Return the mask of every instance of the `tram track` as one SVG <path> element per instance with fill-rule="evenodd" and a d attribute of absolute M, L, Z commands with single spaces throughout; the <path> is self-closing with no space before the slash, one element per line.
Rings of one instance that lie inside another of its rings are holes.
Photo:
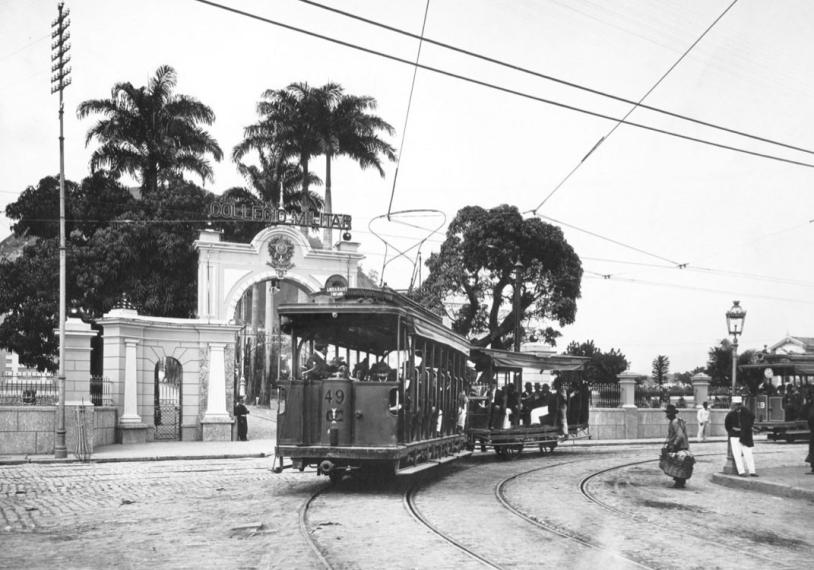
<path fill-rule="evenodd" d="M 323 486 L 310 494 L 309 498 L 301 504 L 298 514 L 300 532 L 308 545 L 321 564 L 323 568 L 333 570 L 334 566 L 330 562 L 327 554 L 314 537 L 313 533 L 309 530 L 308 514 L 310 509 L 314 502 L 327 488 Z"/>
<path fill-rule="evenodd" d="M 625 511 L 602 500 L 589 490 L 589 484 L 603 475 L 616 471 L 640 465 L 656 462 L 659 459 L 646 459 L 613 466 L 595 472 L 582 478 L 579 484 L 579 489 L 582 496 L 593 504 L 617 516 L 640 523 L 646 519 L 641 514 Z M 702 535 L 694 534 L 694 538 L 718 548 L 723 548 L 738 554 L 742 553 L 739 547 L 733 546 L 719 540 L 712 540 Z M 750 556 L 766 562 L 768 567 L 788 567 L 774 557 L 765 556 L 751 551 Z M 678 530 L 687 533 L 687 527 L 676 529 L 675 525 L 667 525 L 646 521 L 650 527 L 658 526 L 667 531 L 674 532 Z M 719 457 L 720 453 L 695 454 L 695 457 Z"/>

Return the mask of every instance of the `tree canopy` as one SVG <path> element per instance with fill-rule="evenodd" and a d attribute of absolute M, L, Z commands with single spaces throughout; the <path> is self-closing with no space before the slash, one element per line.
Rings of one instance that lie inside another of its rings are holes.
<path fill-rule="evenodd" d="M 667 381 L 667 377 L 669 373 L 670 363 L 669 358 L 665 355 L 658 355 L 652 362 L 652 376 L 656 383 L 661 386 Z"/>
<path fill-rule="evenodd" d="M 173 93 L 177 80 L 176 72 L 171 66 L 160 66 L 147 85 L 136 88 L 128 82 L 114 84 L 109 99 L 86 100 L 79 105 L 77 114 L 80 119 L 92 115 L 104 116 L 87 132 L 86 145 L 95 139 L 100 145 L 92 154 L 90 163 L 91 171 L 106 169 L 116 176 L 127 174 L 138 178 L 145 192 L 155 192 L 160 184 L 187 171 L 198 174 L 203 182 L 212 179 L 212 167 L 205 155 L 210 155 L 219 162 L 223 154 L 218 144 L 201 125 L 211 125 L 215 119 L 214 111 L 193 97 Z"/>
<path fill-rule="evenodd" d="M 581 343 L 571 342 L 565 350 L 565 354 L 576 356 L 590 357 L 590 361 L 585 366 L 583 371 L 562 373 L 566 378 L 570 375 L 582 375 L 586 381 L 592 384 L 603 383 L 613 383 L 618 381 L 618 374 L 628 369 L 628 362 L 624 354 L 620 350 L 615 349 L 605 352 L 595 345 L 593 339 Z"/>
<path fill-rule="evenodd" d="M 519 261 L 523 267 L 520 278 L 520 302 L 519 319 L 538 322 L 553 322 L 563 326 L 573 322 L 576 314 L 576 300 L 580 295 L 582 269 L 580 260 L 559 229 L 536 218 L 524 219 L 515 206 L 503 205 L 488 210 L 478 206 L 468 206 L 461 209 L 449 226 L 439 252 L 431 255 L 426 264 L 430 271 L 429 277 L 413 296 L 439 312 L 445 311 L 444 306 L 457 308 L 449 310 L 453 329 L 462 334 L 473 338 L 474 345 L 507 348 L 514 342 L 515 312 L 513 306 L 515 279 L 515 264 Z M 549 326 L 541 330 L 545 342 L 554 345 L 560 332 Z"/>

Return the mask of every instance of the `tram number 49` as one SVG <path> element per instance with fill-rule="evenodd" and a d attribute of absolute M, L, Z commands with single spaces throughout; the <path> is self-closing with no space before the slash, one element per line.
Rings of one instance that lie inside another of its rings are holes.
<path fill-rule="evenodd" d="M 328 402 L 329 406 L 333 403 L 335 405 L 341 405 L 346 397 L 343 390 L 339 389 L 333 392 L 329 389 L 326 393 L 325 398 Z M 326 414 L 326 419 L 329 421 L 334 421 L 341 422 L 343 419 L 343 410 L 335 408 L 329 408 Z"/>

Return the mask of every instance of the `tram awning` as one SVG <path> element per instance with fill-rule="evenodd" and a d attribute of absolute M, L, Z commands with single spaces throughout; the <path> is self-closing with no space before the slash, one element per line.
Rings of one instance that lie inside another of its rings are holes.
<path fill-rule="evenodd" d="M 445 330 L 442 332 L 433 328 L 432 326 L 417 319 L 414 319 L 412 324 L 415 332 L 418 335 L 450 347 L 460 352 L 465 355 L 469 355 L 470 349 L 470 345 L 463 337 L 459 337 L 450 331 Z"/>
<path fill-rule="evenodd" d="M 577 370 L 583 367 L 590 359 L 586 357 L 563 355 L 537 355 L 532 353 L 514 352 L 496 349 L 482 348 L 471 348 L 471 354 L 474 360 L 486 357 L 492 360 L 495 367 L 503 368 L 520 369 L 524 368 L 542 370 L 553 370 L 564 371 Z"/>

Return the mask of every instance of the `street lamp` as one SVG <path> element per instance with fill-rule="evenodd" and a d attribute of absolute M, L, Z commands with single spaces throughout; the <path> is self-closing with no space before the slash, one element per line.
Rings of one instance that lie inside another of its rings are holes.
<path fill-rule="evenodd" d="M 514 311 L 515 315 L 514 332 L 514 352 L 520 352 L 520 341 L 521 337 L 520 333 L 521 325 L 520 297 L 521 283 L 521 278 L 524 267 L 518 258 L 514 265 L 515 274 L 514 295 Z"/>
<path fill-rule="evenodd" d="M 732 374 L 731 395 L 734 396 L 736 388 L 738 336 L 742 333 L 746 312 L 740 305 L 740 301 L 735 300 L 732 307 L 726 314 L 726 319 L 729 334 L 733 336 L 733 363 Z"/>
<path fill-rule="evenodd" d="M 746 312 L 740 305 L 740 301 L 735 300 L 732 307 L 726 314 L 726 319 L 729 334 L 733 336 L 732 369 L 731 398 L 735 396 L 737 368 L 737 349 L 738 345 L 737 338 L 742 333 Z M 727 459 L 723 469 L 723 473 L 728 474 L 737 474 L 737 469 L 732 451 L 731 443 L 727 433 Z"/>

